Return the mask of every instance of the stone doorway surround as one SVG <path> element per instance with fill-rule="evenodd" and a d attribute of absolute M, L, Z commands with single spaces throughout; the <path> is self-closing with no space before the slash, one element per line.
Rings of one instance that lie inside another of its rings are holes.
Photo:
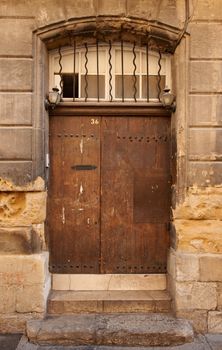
<path fill-rule="evenodd" d="M 210 23 L 191 23 L 191 38 L 185 35 L 177 49 L 175 45 L 181 31 L 165 24 L 155 25 L 151 22 L 132 19 L 130 25 L 128 18 L 119 17 L 110 21 L 118 31 L 125 25 L 129 32 L 134 30 L 138 33 L 148 28 L 165 40 L 160 40 L 159 44 L 167 47 L 170 52 L 174 52 L 174 85 L 177 98 L 177 111 L 172 117 L 172 133 L 174 140 L 174 153 L 175 157 L 172 218 L 171 233 L 172 240 L 168 264 L 167 287 L 173 297 L 175 315 L 193 320 L 195 329 L 200 332 L 222 332 L 222 306 L 222 276 L 221 261 L 222 244 L 221 235 L 222 227 L 221 220 L 222 194 L 220 178 L 215 175 L 218 163 L 212 163 L 212 155 L 218 155 L 218 131 L 214 128 L 209 146 L 210 152 L 203 148 L 208 130 L 202 130 L 197 138 L 192 126 L 203 127 L 203 122 L 200 118 L 200 105 L 202 113 L 207 120 L 208 126 L 213 124 L 207 112 L 210 105 L 214 118 L 218 118 L 219 97 L 208 94 L 204 99 L 202 94 L 209 90 L 216 94 L 220 89 L 219 83 L 213 78 L 215 70 L 220 72 L 218 64 L 214 59 L 222 54 L 214 51 L 221 45 L 214 45 L 213 49 L 206 52 L 205 47 L 198 44 L 201 39 L 198 35 L 210 25 L 217 25 L 212 19 Z M 20 139 L 24 137 L 33 145 L 33 155 L 34 165 L 30 176 L 20 176 L 19 182 L 14 175 L 0 179 L 0 198 L 6 210 L 1 211 L 1 236 L 5 237 L 3 251 L 0 257 L 0 272 L 2 276 L 0 328 L 1 332 L 24 332 L 26 320 L 45 316 L 46 303 L 51 286 L 50 276 L 48 270 L 48 256 L 44 228 L 46 203 L 45 170 L 43 155 L 47 149 L 48 117 L 42 102 L 48 90 L 47 67 L 47 49 L 54 48 L 70 39 L 66 34 L 70 31 L 82 32 L 93 24 L 104 29 L 108 22 L 104 16 L 98 24 L 98 18 L 90 18 L 83 20 L 74 20 L 50 25 L 46 22 L 43 27 L 34 31 L 34 83 L 31 83 L 32 70 L 31 65 L 32 46 L 28 45 L 27 62 L 10 60 L 9 66 L 24 68 L 24 90 L 33 91 L 34 98 L 31 103 L 31 94 L 25 97 L 25 101 L 33 111 L 34 132 L 31 138 L 29 130 L 19 131 Z M 197 9 L 196 17 L 202 20 L 208 18 L 201 2 Z M 220 3 L 216 1 L 211 6 L 212 18 L 217 18 Z M 29 162 L 25 167 L 19 174 L 30 174 Z M 2 97 L 10 105 L 14 99 L 8 95 Z M 207 71 L 207 89 L 204 80 L 198 78 Z M 29 16 L 26 28 L 30 34 L 33 28 L 29 23 Z M 189 151 L 187 146 L 188 126 L 190 134 Z M 25 157 L 29 157 L 30 153 L 25 153 Z M 23 145 L 23 150 L 28 147 Z"/>

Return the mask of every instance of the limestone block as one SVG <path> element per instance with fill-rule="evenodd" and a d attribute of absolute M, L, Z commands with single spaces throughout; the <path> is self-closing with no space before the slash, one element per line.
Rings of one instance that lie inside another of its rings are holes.
<path fill-rule="evenodd" d="M 48 271 L 48 252 L 43 253 L 30 255 L 0 255 L 0 286 L 14 285 L 19 286 L 24 285 L 28 286 L 31 285 L 44 284 L 49 274 Z"/>
<path fill-rule="evenodd" d="M 15 312 L 16 298 L 16 287 L 12 285 L 7 285 L 5 286 L 0 286 L 0 301 L 1 299 L 0 306 L 0 313 L 11 313 Z"/>
<path fill-rule="evenodd" d="M 46 311 L 46 303 L 50 288 L 49 289 L 50 283 L 50 278 L 48 278 L 46 284 L 28 285 L 21 286 L 17 289 L 16 294 L 16 312 L 25 313 L 29 312 L 33 312 L 42 313 Z"/>
<path fill-rule="evenodd" d="M 156 291 L 157 290 L 161 291 L 166 289 L 166 278 L 165 274 L 112 274 L 100 274 L 96 275 L 88 274 L 64 274 L 53 274 L 53 289 L 60 290 L 83 290 L 87 291 L 92 290 L 109 290 L 113 291 L 122 290 L 132 290 L 152 290 Z"/>
<path fill-rule="evenodd" d="M 222 160 L 222 131 L 214 128 L 209 129 L 190 129 L 189 134 L 189 158 L 190 160 L 213 161 L 213 160 L 218 161 Z"/>
<path fill-rule="evenodd" d="M 98 14 L 101 15 L 125 15 L 126 11 L 126 2 L 121 0 L 113 0 L 108 2 L 105 0 L 100 0 L 98 3 Z"/>
<path fill-rule="evenodd" d="M 194 9 L 194 19 L 200 19 L 209 21 L 212 20 L 221 20 L 222 18 L 222 13 L 221 0 L 200 0 L 202 1 L 197 1 L 193 4 L 195 4 Z"/>
<path fill-rule="evenodd" d="M 208 332 L 211 333 L 222 333 L 222 312 L 218 311 L 210 311 L 208 314 Z"/>
<path fill-rule="evenodd" d="M 218 92 L 222 91 L 221 85 L 222 73 L 222 69 L 221 65 L 219 61 L 191 61 L 190 64 L 190 91 L 193 92 Z"/>
<path fill-rule="evenodd" d="M 127 15 L 130 16 L 140 17 L 148 19 L 157 19 L 159 13 L 161 1 L 159 0 L 154 2 L 151 0 L 136 0 L 138 1 L 132 0 L 127 0 Z"/>
<path fill-rule="evenodd" d="M 18 185 L 23 185 L 31 181 L 32 177 L 32 161 L 23 161 L 25 162 L 17 161 L 13 161 L 13 160 L 10 162 L 6 161 L 0 161 L 0 191 L 8 191 L 19 190 L 15 188 Z"/>
<path fill-rule="evenodd" d="M 30 2 L 26 0 L 24 1 L 10 0 L 10 1 L 5 0 L 1 0 L 0 12 L 0 16 L 25 16 L 32 16 L 34 13 L 33 5 L 34 1 L 31 3 Z"/>
<path fill-rule="evenodd" d="M 219 34 L 222 30 L 222 23 L 192 23 L 189 27 L 191 32 L 191 39 L 190 54 L 191 58 L 198 58 L 202 59 L 207 58 L 222 58 L 222 38 Z"/>
<path fill-rule="evenodd" d="M 23 90 L 31 91 L 32 89 L 32 63 L 33 63 L 31 59 L 11 59 L 1 58 L 0 61 L 0 74 L 1 78 L 0 83 L 0 88 L 1 90 L 10 91 L 10 90 L 17 91 L 25 91 Z"/>
<path fill-rule="evenodd" d="M 0 254 L 30 254 L 40 252 L 42 244 L 42 240 L 39 236 L 37 232 L 30 227 L 17 227 L 13 228 L 0 228 Z"/>
<path fill-rule="evenodd" d="M 10 129 L 0 128 L 0 159 L 18 159 L 24 159 L 31 160 L 32 156 L 32 147 L 31 149 L 32 141 L 32 129 L 18 129 L 12 128 Z"/>
<path fill-rule="evenodd" d="M 161 1 L 160 6 L 158 17 L 158 21 L 162 22 L 175 27 L 182 28 L 184 24 L 185 18 L 184 0 L 165 0 Z"/>
<path fill-rule="evenodd" d="M 41 319 L 45 316 L 44 315 L 43 313 L 29 313 L 23 314 L 16 313 L 12 314 L 0 314 L 0 333 L 25 333 L 26 329 L 26 322 L 32 319 Z"/>
<path fill-rule="evenodd" d="M 96 14 L 94 7 L 97 1 L 95 0 L 55 0 L 35 0 L 30 1 L 32 2 L 26 0 L 22 1 L 12 0 L 9 1 L 5 0 L 1 0 L 0 11 L 0 16 L 35 16 L 36 22 L 36 27 L 44 26 L 48 24 L 62 21 L 68 18 L 81 17 L 88 16 Z"/>
<path fill-rule="evenodd" d="M 194 328 L 196 332 L 201 333 L 207 333 L 208 319 L 208 311 L 206 310 L 197 310 L 193 309 L 195 310 L 184 311 L 186 310 L 178 310 L 176 314 L 177 317 L 180 318 L 184 318 L 192 322 Z"/>
<path fill-rule="evenodd" d="M 32 123 L 32 117 L 31 113 L 32 103 L 32 95 L 29 93 L 25 94 L 21 94 L 12 93 L 8 94 L 0 94 L 0 125 L 31 125 Z"/>
<path fill-rule="evenodd" d="M 46 252 L 47 248 L 45 233 L 45 227 L 44 223 L 40 223 L 42 224 L 36 224 L 32 225 L 32 230 L 35 234 L 35 236 L 37 240 L 39 239 L 41 243 L 41 248 L 44 252 L 45 250 Z"/>
<path fill-rule="evenodd" d="M 201 188 L 195 187 L 190 187 L 187 192 L 184 202 L 177 205 L 177 207 L 173 211 L 173 215 L 175 219 L 183 219 L 214 220 L 222 219 L 222 189 L 214 187 Z"/>
<path fill-rule="evenodd" d="M 44 192 L 0 192 L 0 226 L 4 227 L 17 226 L 28 226 L 32 224 L 36 224 L 44 222 L 46 215 L 46 193 Z"/>
<path fill-rule="evenodd" d="M 55 290 L 62 290 L 67 291 L 65 290 L 70 290 L 70 275 L 68 274 L 53 274 L 52 277 L 52 289 Z"/>
<path fill-rule="evenodd" d="M 222 253 L 222 241 L 221 237 L 222 227 L 222 221 L 218 220 L 176 220 L 174 222 L 177 234 L 177 247 L 179 251 L 193 252 L 200 253 Z"/>
<path fill-rule="evenodd" d="M 217 309 L 221 311 L 222 311 L 222 283 L 218 282 L 220 283 L 217 283 L 217 291 L 218 295 L 217 304 Z"/>
<path fill-rule="evenodd" d="M 15 162 L 17 161 L 8 162 L 0 161 L 0 192 L 8 192 L 19 191 L 17 192 L 32 191 L 41 192 L 45 190 L 45 182 L 42 177 L 38 176 L 35 180 L 31 181 L 32 177 L 32 162 Z"/>
<path fill-rule="evenodd" d="M 180 320 L 168 315 L 158 314 L 115 314 L 111 315 L 107 314 L 101 314 L 97 315 L 93 314 L 89 314 L 69 315 L 46 319 L 42 322 L 36 321 L 30 321 L 27 325 L 27 335 L 30 342 L 41 345 L 45 345 L 49 344 L 66 346 L 71 345 L 80 349 L 82 345 L 103 345 L 103 348 L 107 346 L 116 346 L 120 349 L 122 347 L 141 347 L 172 346 L 192 342 L 194 338 L 194 332 L 189 322 L 185 320 Z M 61 324 L 65 325 L 65 333 L 63 328 Z"/>
<path fill-rule="evenodd" d="M 168 256 L 167 267 L 167 271 L 170 276 L 175 279 L 176 275 L 176 260 L 175 251 L 172 249 L 170 249 Z"/>
<path fill-rule="evenodd" d="M 194 310 L 192 309 L 201 310 L 214 310 L 217 305 L 217 294 L 216 287 L 217 287 L 216 283 L 194 282 L 176 282 L 176 289 L 175 300 L 176 310 Z"/>
<path fill-rule="evenodd" d="M 203 281 L 222 281 L 222 255 L 211 254 L 209 255 L 208 255 L 200 257 L 200 280 Z"/>
<path fill-rule="evenodd" d="M 54 0 L 32 0 L 31 2 L 26 0 L 24 1 L 11 0 L 9 1 L 5 0 L 1 0 L 0 12 L 0 16 L 23 16 L 21 17 L 30 16 L 34 16 L 36 20 L 35 27 L 46 25 L 53 22 L 58 22 L 65 19 L 65 15 L 64 11 L 63 0 L 56 0 L 56 4 Z"/>
<path fill-rule="evenodd" d="M 63 4 L 64 2 L 65 1 L 59 0 L 57 1 L 55 7 L 55 1 L 53 0 L 43 0 L 39 1 L 39 5 L 37 8 L 37 2 L 36 0 L 32 3 L 36 11 L 36 25 L 37 27 L 41 27 L 54 22 L 58 22 L 63 20 L 66 18 Z"/>
<path fill-rule="evenodd" d="M 93 0 L 83 0 L 85 1 L 79 0 L 63 0 L 63 2 L 67 19 L 79 17 L 95 16 L 96 14 L 97 9 L 96 7 L 97 1 Z M 105 1 L 107 6 L 110 7 L 110 4 L 114 4 L 112 3 L 114 2 L 110 1 L 109 2 Z M 52 3 L 54 3 L 53 0 Z"/>
<path fill-rule="evenodd" d="M 222 163 L 220 162 L 206 162 L 208 161 L 200 162 L 192 162 L 190 161 L 188 165 L 188 186 L 198 186 L 202 187 L 218 185 L 221 186 L 222 182 Z"/>
<path fill-rule="evenodd" d="M 0 55 L 4 56 L 8 55 L 21 56 L 32 56 L 32 31 L 34 27 L 34 19 L 25 19 L 12 18 L 14 19 L 6 18 L 0 18 L 0 32 L 5 34 L 1 37 Z"/>
<path fill-rule="evenodd" d="M 177 251 L 176 256 L 175 264 L 176 274 L 176 280 L 179 281 L 198 281 L 199 277 L 199 258 L 197 254 L 178 253 Z"/>
<path fill-rule="evenodd" d="M 175 312 L 175 297 L 176 291 L 175 280 L 171 275 L 167 275 L 167 290 L 169 294 L 170 295 L 172 300 L 171 301 L 171 309 L 174 314 Z"/>
<path fill-rule="evenodd" d="M 157 20 L 164 23 L 177 27 L 181 27 L 184 20 L 184 9 L 183 0 L 172 1 L 170 0 L 159 1 L 145 0 L 127 0 L 127 15 L 130 16 L 143 18 L 151 20 Z"/>
<path fill-rule="evenodd" d="M 45 151 L 45 130 L 41 129 L 34 129 L 33 131 L 33 135 L 36 151 L 36 156 L 35 161 L 36 159 L 35 166 L 35 172 L 38 174 L 36 175 L 44 176 L 45 172 L 45 161 L 44 157 Z"/>
<path fill-rule="evenodd" d="M 192 126 L 217 126 L 222 125 L 222 96 L 220 95 L 190 95 L 189 98 L 189 125 Z"/>
<path fill-rule="evenodd" d="M 96 1 L 94 0 L 83 0 L 85 1 L 77 0 L 57 0 L 56 5 L 54 0 L 33 0 L 29 9 L 24 10 L 30 14 L 30 13 L 35 16 L 36 23 L 36 27 L 42 27 L 52 23 L 63 21 L 67 19 L 80 17 L 84 17 L 96 15 L 96 5 L 95 7 Z M 22 12 L 23 11 L 22 6 L 18 9 Z M 11 6 L 9 11 L 13 12 L 13 8 Z M 11 3 L 16 3 L 16 0 L 12 0 Z"/>

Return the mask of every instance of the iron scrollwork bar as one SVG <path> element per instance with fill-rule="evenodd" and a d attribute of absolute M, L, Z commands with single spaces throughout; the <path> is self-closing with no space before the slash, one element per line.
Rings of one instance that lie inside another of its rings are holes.
<path fill-rule="evenodd" d="M 61 47 L 59 47 L 59 68 L 60 66 L 59 72 L 60 80 L 60 84 L 61 98 L 63 97 L 63 83 L 62 68 L 62 58 Z"/>
<path fill-rule="evenodd" d="M 76 67 L 76 41 L 74 41 L 73 46 L 73 56 L 74 54 L 73 61 L 73 103 L 75 100 L 75 87 L 76 79 L 75 75 Z"/>
<path fill-rule="evenodd" d="M 146 79 L 147 95 L 147 102 L 149 102 L 149 44 L 148 39 L 147 37 L 146 50 Z"/>
<path fill-rule="evenodd" d="M 160 103 L 161 99 L 160 101 L 161 89 L 161 67 L 162 69 L 161 63 L 162 55 L 160 50 L 159 49 L 159 53 L 158 66 L 159 66 L 158 73 L 158 85 L 157 83 L 158 87 L 158 99 Z"/>
<path fill-rule="evenodd" d="M 84 75 L 85 81 L 85 102 L 87 102 L 88 96 L 88 46 L 86 42 L 85 45 L 85 77 Z"/>
<path fill-rule="evenodd" d="M 111 52 L 112 48 L 112 44 L 110 40 L 109 43 L 109 61 L 108 59 L 109 65 L 109 94 L 110 102 L 114 101 L 113 100 L 112 89 L 112 63 L 111 59 L 112 61 L 112 56 Z"/>
<path fill-rule="evenodd" d="M 96 48 L 97 64 L 97 100 L 99 103 L 100 98 L 99 93 L 99 51 L 98 42 L 98 38 L 96 41 Z"/>
<path fill-rule="evenodd" d="M 137 97 L 136 99 L 137 91 L 137 83 L 136 68 L 137 70 L 136 61 L 136 53 L 135 48 L 136 44 L 134 41 L 133 48 L 133 56 L 134 54 L 133 60 L 133 64 L 134 68 L 133 73 L 134 85 L 133 83 L 134 93 L 134 101 L 137 102 Z"/>
<path fill-rule="evenodd" d="M 122 102 L 124 102 L 124 64 L 123 49 L 123 40 L 121 40 L 121 75 L 122 91 Z"/>

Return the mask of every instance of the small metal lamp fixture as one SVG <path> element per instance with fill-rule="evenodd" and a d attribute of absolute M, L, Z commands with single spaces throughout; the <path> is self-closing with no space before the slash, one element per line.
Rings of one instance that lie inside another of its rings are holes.
<path fill-rule="evenodd" d="M 51 89 L 53 90 L 51 91 L 50 91 L 46 99 L 45 100 L 45 109 L 47 110 L 51 109 L 54 109 L 58 103 L 59 103 L 61 99 L 61 94 L 60 96 L 59 89 L 56 87 L 55 87 Z"/>
<path fill-rule="evenodd" d="M 172 112 L 175 112 L 176 108 L 175 95 L 169 91 L 171 90 L 166 86 L 163 90 L 162 99 L 163 106 L 167 109 L 172 110 Z"/>

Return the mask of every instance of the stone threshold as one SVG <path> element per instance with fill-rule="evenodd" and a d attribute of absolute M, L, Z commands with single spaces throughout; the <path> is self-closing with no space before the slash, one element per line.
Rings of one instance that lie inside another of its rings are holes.
<path fill-rule="evenodd" d="M 52 290 L 71 290 L 75 291 L 112 290 L 128 290 L 126 291 L 135 290 L 157 290 L 161 291 L 166 289 L 166 274 L 52 274 Z"/>
<path fill-rule="evenodd" d="M 121 291 L 117 290 L 115 291 L 51 291 L 48 300 L 48 306 L 47 308 L 48 314 L 58 314 L 87 313 L 101 313 L 105 312 L 110 313 L 139 313 L 154 312 L 171 313 L 171 298 L 167 291 Z"/>
<path fill-rule="evenodd" d="M 23 336 L 16 350 L 222 350 L 222 334 L 206 334 L 205 336 L 201 335 L 196 336 L 193 342 L 182 345 L 158 347 L 134 347 L 104 346 L 100 345 L 96 346 L 64 346 L 42 346 L 29 343 L 27 337 Z"/>
<path fill-rule="evenodd" d="M 61 345 L 66 346 L 70 345 L 77 346 L 85 345 L 124 346 L 170 346 L 193 342 L 194 338 L 194 334 L 192 326 L 188 321 L 175 318 L 171 316 L 163 314 L 75 314 L 66 316 L 48 317 L 43 320 L 32 320 L 27 323 L 27 336 L 31 344 L 46 345 Z"/>

